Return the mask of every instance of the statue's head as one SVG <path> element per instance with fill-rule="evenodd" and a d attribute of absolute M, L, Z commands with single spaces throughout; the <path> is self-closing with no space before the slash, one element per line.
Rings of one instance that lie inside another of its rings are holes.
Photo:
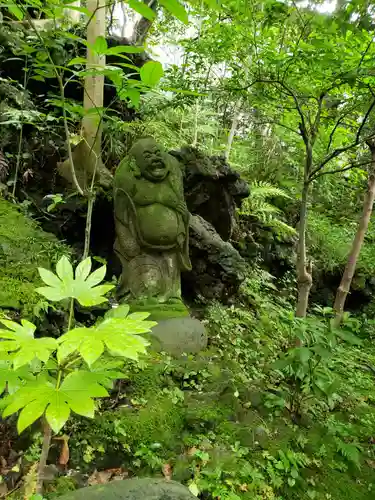
<path fill-rule="evenodd" d="M 167 159 L 167 155 L 163 150 L 156 142 L 153 138 L 145 138 L 137 141 L 132 147 L 129 154 L 134 158 L 142 176 L 153 182 L 160 182 L 165 179 L 168 174 L 169 170 Z"/>

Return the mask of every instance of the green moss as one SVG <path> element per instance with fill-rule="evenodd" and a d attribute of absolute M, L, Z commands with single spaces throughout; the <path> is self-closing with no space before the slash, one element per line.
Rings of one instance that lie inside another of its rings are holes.
<path fill-rule="evenodd" d="M 0 309 L 20 309 L 23 316 L 32 316 L 34 307 L 42 298 L 34 291 L 35 287 L 41 285 L 37 267 L 50 267 L 63 254 L 69 253 L 68 249 L 58 242 L 56 238 L 38 228 L 37 224 L 26 217 L 10 202 L 0 199 L 0 265 L 1 269 L 0 280 Z"/>
<path fill-rule="evenodd" d="M 185 305 L 181 302 L 172 302 L 162 303 L 150 300 L 142 302 L 141 301 L 130 303 L 130 308 L 132 312 L 149 312 L 150 314 L 149 320 L 158 321 L 171 318 L 180 317 L 185 317 L 189 316 L 189 312 Z"/>

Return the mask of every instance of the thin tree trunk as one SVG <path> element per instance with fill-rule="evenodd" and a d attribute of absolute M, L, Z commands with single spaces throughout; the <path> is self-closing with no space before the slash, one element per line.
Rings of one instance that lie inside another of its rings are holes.
<path fill-rule="evenodd" d="M 104 77 L 102 72 L 98 71 L 96 73 L 86 76 L 84 87 L 84 109 L 86 113 L 93 108 L 99 112 L 86 114 L 83 119 L 82 125 L 84 138 L 96 157 L 96 162 L 101 156 L 101 140 L 102 134 L 101 119 L 104 97 Z M 87 9 L 93 14 L 87 28 L 87 42 L 89 47 L 95 43 L 96 38 L 100 36 L 105 37 L 105 0 L 87 0 Z M 105 55 L 100 55 L 88 48 L 87 51 L 87 69 L 105 67 Z"/>
<path fill-rule="evenodd" d="M 358 225 L 356 233 L 354 237 L 346 266 L 339 286 L 337 290 L 334 305 L 334 309 L 336 314 L 334 322 L 334 326 L 339 326 L 343 317 L 345 302 L 351 286 L 352 281 L 356 268 L 357 263 L 368 227 L 372 212 L 375 196 L 375 141 L 373 138 L 372 141 L 368 141 L 372 157 L 372 161 L 368 178 L 368 187 L 364 201 L 362 213 Z"/>
<path fill-rule="evenodd" d="M 64 15 L 66 15 L 69 19 L 71 24 L 78 24 L 80 21 L 81 12 L 70 7 L 80 7 L 80 0 L 75 0 L 75 1 L 69 4 L 67 8 L 64 9 Z"/>
<path fill-rule="evenodd" d="M 234 113 L 232 120 L 231 127 L 227 142 L 225 153 L 224 155 L 226 160 L 229 161 L 232 145 L 237 128 L 239 120 L 241 107 L 242 103 L 242 99 L 240 98 L 235 106 Z"/>
<path fill-rule="evenodd" d="M 50 446 L 52 434 L 52 430 L 48 423 L 45 420 L 43 424 L 44 430 L 44 434 L 41 454 L 39 462 L 37 477 L 36 492 L 38 494 L 42 494 L 43 490 L 44 473 L 47 462 Z"/>
<path fill-rule="evenodd" d="M 306 240 L 307 218 L 307 207 L 309 184 L 305 180 L 303 188 L 300 212 L 299 235 L 297 258 L 297 279 L 298 295 L 296 311 L 296 317 L 306 317 L 310 290 L 312 285 L 312 274 L 311 263 L 307 262 Z"/>

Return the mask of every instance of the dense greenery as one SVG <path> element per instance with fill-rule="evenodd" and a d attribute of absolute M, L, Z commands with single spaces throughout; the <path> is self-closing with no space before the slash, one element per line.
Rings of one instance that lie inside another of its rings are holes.
<path fill-rule="evenodd" d="M 113 39 L 115 1 L 108 4 L 106 32 L 90 44 L 86 28 L 92 14 L 87 5 L 19 0 L 1 5 L 0 98 L 0 229 L 1 387 L 0 492 L 12 499 L 33 498 L 42 488 L 38 462 L 57 463 L 57 469 L 45 483 L 44 498 L 54 498 L 76 487 L 132 476 L 164 476 L 184 483 L 200 500 L 367 500 L 375 497 L 375 310 L 374 305 L 375 227 L 372 221 L 363 230 L 359 258 L 349 260 L 355 266 L 344 316 L 333 305 L 351 251 L 374 176 L 375 94 L 373 5 L 361 0 L 330 2 L 211 0 L 124 2 L 127 15 L 135 24 L 133 37 L 120 41 Z M 150 134 L 169 151 L 190 144 L 208 155 L 223 155 L 250 185 L 250 196 L 238 207 L 231 242 L 248 263 L 247 275 L 238 293 L 225 305 L 196 298 L 190 309 L 204 321 L 210 338 L 206 351 L 177 358 L 144 349 L 148 342 L 136 334 L 149 331 L 148 312 L 155 321 L 165 318 L 160 306 L 128 317 L 127 305 L 109 309 L 104 296 L 114 285 L 97 285 L 104 279 L 105 266 L 91 273 L 91 259 L 83 259 L 96 243 L 90 232 L 96 216 L 103 231 L 107 222 L 99 210 L 111 201 L 111 175 L 136 138 Z M 97 129 L 103 132 L 102 146 L 94 167 L 83 153 L 83 169 L 75 146 L 86 142 L 84 129 L 87 118 L 95 117 Z M 105 75 L 103 105 L 84 107 L 88 79 Z M 62 171 L 63 160 L 74 155 L 73 169 Z M 85 48 L 102 62 L 90 67 Z M 58 397 L 67 384 L 71 405 Z M 71 246 L 42 229 L 67 238 Z M 140 23 L 133 19 L 134 10 L 143 17 Z M 77 260 L 75 276 L 69 261 Z M 72 10 L 80 15 L 72 22 Z"/>

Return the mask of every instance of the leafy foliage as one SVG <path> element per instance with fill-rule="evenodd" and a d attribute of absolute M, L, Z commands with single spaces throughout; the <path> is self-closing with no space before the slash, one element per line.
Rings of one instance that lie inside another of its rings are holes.
<path fill-rule="evenodd" d="M 123 377 L 123 372 L 96 365 L 103 354 L 105 345 L 108 349 L 108 354 L 111 356 L 138 360 L 138 354 L 144 353 L 148 342 L 138 335 L 149 331 L 155 323 L 145 320 L 147 313 L 127 315 L 129 307 L 122 306 L 96 326 L 91 328 L 78 328 L 68 331 L 57 340 L 50 338 L 34 338 L 36 326 L 26 320 L 22 320 L 21 324 L 3 319 L 2 323 L 7 329 L 0 330 L 0 350 L 6 354 L 2 368 L 3 392 L 7 384 L 10 394 L 6 399 L 6 406 L 3 413 L 4 418 L 20 411 L 17 426 L 20 433 L 43 415 L 54 432 L 59 432 L 69 418 L 71 411 L 86 417 L 93 417 L 95 409 L 94 399 L 108 396 L 107 388 L 114 379 Z M 95 305 L 106 299 L 101 295 L 112 289 L 111 285 L 96 286 L 102 281 L 106 270 L 105 265 L 91 274 L 91 259 L 86 259 L 77 266 L 74 280 L 72 267 L 67 257 L 63 256 L 56 265 L 57 275 L 43 268 L 38 269 L 42 278 L 49 287 L 37 290 L 51 300 L 71 299 L 72 303 L 75 299 L 84 304 Z"/>

